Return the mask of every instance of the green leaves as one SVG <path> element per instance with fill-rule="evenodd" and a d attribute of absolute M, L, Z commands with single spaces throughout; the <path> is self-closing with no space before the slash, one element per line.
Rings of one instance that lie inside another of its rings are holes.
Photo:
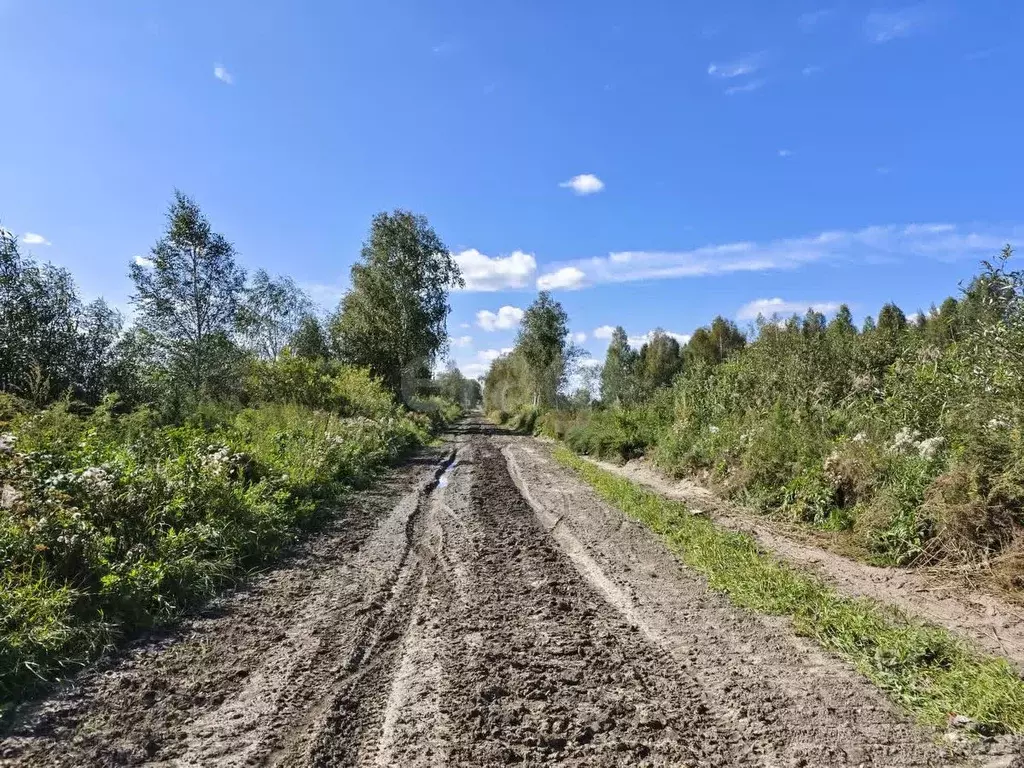
<path fill-rule="evenodd" d="M 448 290 L 464 285 L 459 269 L 450 253 L 424 217 L 400 210 L 380 214 L 374 217 L 369 238 L 363 246 L 361 260 L 351 270 L 352 288 L 342 301 L 338 312 L 330 324 L 330 333 L 337 351 L 344 360 L 370 368 L 391 391 L 408 399 L 417 390 L 417 379 L 423 370 L 428 371 L 436 357 L 447 345 Z"/>

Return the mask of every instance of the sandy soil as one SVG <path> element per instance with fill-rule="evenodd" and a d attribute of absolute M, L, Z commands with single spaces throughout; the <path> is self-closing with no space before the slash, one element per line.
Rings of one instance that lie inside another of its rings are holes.
<path fill-rule="evenodd" d="M 351 502 L 335 526 L 252 588 L 232 596 L 167 637 L 145 639 L 50 698 L 26 707 L 0 744 L 0 765 L 95 766 L 473 766 L 554 764 L 572 766 L 942 766 L 963 764 L 939 733 L 914 725 L 854 671 L 794 637 L 785 623 L 737 611 L 668 553 L 652 535 L 597 499 L 589 487 L 551 460 L 548 447 L 530 439 L 509 437 L 471 420 L 453 436 L 447 450 L 425 455 Z M 985 765 L 1010 765 L 1011 757 L 988 754 Z"/>
<path fill-rule="evenodd" d="M 673 480 L 641 460 L 621 465 L 598 461 L 593 462 L 604 469 L 634 481 L 668 497 L 680 500 L 710 515 L 716 523 L 725 527 L 750 533 L 761 546 L 782 558 L 822 577 L 844 594 L 875 599 L 898 607 L 907 613 L 947 628 L 989 652 L 1007 657 L 1024 670 L 1024 610 L 990 594 L 964 588 L 963 584 L 939 572 L 934 572 L 878 567 L 855 561 L 807 542 L 795 540 L 770 522 L 718 497 L 706 488 L 687 480 Z"/>

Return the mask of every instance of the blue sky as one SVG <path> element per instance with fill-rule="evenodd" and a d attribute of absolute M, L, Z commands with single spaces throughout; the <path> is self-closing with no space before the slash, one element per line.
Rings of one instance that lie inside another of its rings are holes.
<path fill-rule="evenodd" d="M 402 206 L 425 214 L 465 267 L 472 289 L 453 296 L 454 356 L 467 372 L 479 374 L 492 356 L 512 344 L 515 320 L 541 285 L 555 290 L 585 348 L 600 358 L 607 342 L 594 330 L 621 323 L 637 339 L 657 326 L 684 336 L 719 313 L 745 322 L 758 311 L 850 303 L 859 317 L 892 299 L 911 312 L 956 291 L 977 263 L 1022 234 L 1019 183 L 1022 161 L 1019 37 L 1024 28 L 1024 5 L 998 0 L 948 0 L 916 4 L 853 2 L 615 2 L 605 0 L 286 2 L 179 0 L 0 0 L 0 87 L 6 114 L 0 122 L 0 223 L 23 237 L 27 251 L 73 270 L 85 294 L 127 304 L 127 263 L 153 246 L 175 186 L 196 197 L 216 227 L 236 243 L 243 265 L 292 275 L 327 305 L 339 298 L 373 212 Z"/>

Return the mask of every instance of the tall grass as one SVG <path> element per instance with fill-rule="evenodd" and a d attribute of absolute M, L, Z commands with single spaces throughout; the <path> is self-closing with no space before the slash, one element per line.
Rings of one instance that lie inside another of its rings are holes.
<path fill-rule="evenodd" d="M 36 683 L 66 676 L 131 631 L 167 622 L 281 552 L 347 489 L 364 484 L 382 467 L 429 438 L 431 429 L 458 415 L 450 406 L 431 416 L 406 412 L 365 372 L 350 368 L 285 360 L 281 371 L 266 363 L 261 386 L 249 390 L 262 399 L 291 399 L 287 402 L 254 403 L 248 407 L 205 406 L 184 425 L 164 425 L 148 410 L 118 416 L 115 400 L 84 414 L 68 400 L 40 412 L 0 402 L 0 563 L 0 707 L 16 700 Z"/>

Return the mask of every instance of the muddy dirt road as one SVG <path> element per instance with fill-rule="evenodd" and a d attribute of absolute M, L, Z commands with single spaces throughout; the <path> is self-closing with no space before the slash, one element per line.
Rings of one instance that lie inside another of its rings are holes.
<path fill-rule="evenodd" d="M 668 554 L 650 534 L 595 498 L 591 490 L 552 461 L 545 446 L 531 439 L 506 436 L 472 420 L 444 448 L 407 464 L 372 492 L 362 493 L 333 528 L 310 542 L 301 555 L 165 639 L 143 643 L 79 680 L 74 687 L 26 712 L 0 745 L 0 765 L 116 766 L 484 766 L 514 764 L 701 766 L 931 766 L 958 764 L 941 749 L 935 733 L 914 726 L 854 672 L 794 637 L 786 625 L 735 610 Z"/>

